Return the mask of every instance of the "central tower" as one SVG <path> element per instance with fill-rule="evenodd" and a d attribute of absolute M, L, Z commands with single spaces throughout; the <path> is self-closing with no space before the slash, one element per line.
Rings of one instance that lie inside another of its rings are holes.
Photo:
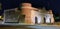
<path fill-rule="evenodd" d="M 30 24 L 32 23 L 31 18 L 31 8 L 32 8 L 30 3 L 22 3 L 22 14 L 25 15 L 25 23 Z"/>

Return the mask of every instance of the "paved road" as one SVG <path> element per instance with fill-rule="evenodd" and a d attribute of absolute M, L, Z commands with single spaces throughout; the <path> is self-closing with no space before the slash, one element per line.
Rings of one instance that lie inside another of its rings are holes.
<path fill-rule="evenodd" d="M 50 25 L 29 25 L 17 24 L 13 25 L 15 24 L 2 24 L 4 25 L 0 25 L 0 29 L 60 29 L 60 26 Z"/>
<path fill-rule="evenodd" d="M 34 25 L 20 25 L 18 26 L 0 26 L 0 29 L 60 29 L 60 26 L 46 26 Z"/>
<path fill-rule="evenodd" d="M 27 26 L 30 28 L 41 29 L 60 29 L 60 26 L 43 26 L 37 25 L 35 26 Z"/>

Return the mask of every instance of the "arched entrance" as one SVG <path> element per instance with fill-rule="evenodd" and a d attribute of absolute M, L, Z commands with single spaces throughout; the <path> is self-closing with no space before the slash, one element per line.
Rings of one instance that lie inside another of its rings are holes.
<path fill-rule="evenodd" d="M 44 16 L 44 23 L 46 23 L 46 20 Z"/>
<path fill-rule="evenodd" d="M 38 24 L 38 20 L 37 19 L 39 18 L 35 17 L 35 24 Z"/>

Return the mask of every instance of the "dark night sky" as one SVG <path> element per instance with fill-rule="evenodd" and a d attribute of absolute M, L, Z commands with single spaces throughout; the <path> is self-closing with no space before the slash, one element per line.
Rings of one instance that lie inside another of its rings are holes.
<path fill-rule="evenodd" d="M 59 11 L 60 13 L 60 0 L 0 0 L 1 1 L 3 10 L 7 9 L 14 8 L 18 7 L 20 3 L 21 4 L 23 2 L 27 2 L 32 3 L 33 6 L 38 8 L 39 7 L 43 7 L 44 6 L 48 9 L 52 9 L 56 15 L 58 12 L 60 15 Z"/>

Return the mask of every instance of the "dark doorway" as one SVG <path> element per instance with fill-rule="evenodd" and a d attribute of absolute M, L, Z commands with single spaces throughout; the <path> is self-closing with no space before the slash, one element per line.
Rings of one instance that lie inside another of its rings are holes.
<path fill-rule="evenodd" d="M 38 23 L 37 19 L 39 18 L 35 17 L 35 24 L 39 24 Z"/>
<path fill-rule="evenodd" d="M 44 23 L 46 23 L 46 19 L 44 17 Z"/>
<path fill-rule="evenodd" d="M 20 16 L 19 20 L 20 18 L 19 22 L 21 23 L 24 23 L 25 21 L 25 15 L 20 15 Z"/>

